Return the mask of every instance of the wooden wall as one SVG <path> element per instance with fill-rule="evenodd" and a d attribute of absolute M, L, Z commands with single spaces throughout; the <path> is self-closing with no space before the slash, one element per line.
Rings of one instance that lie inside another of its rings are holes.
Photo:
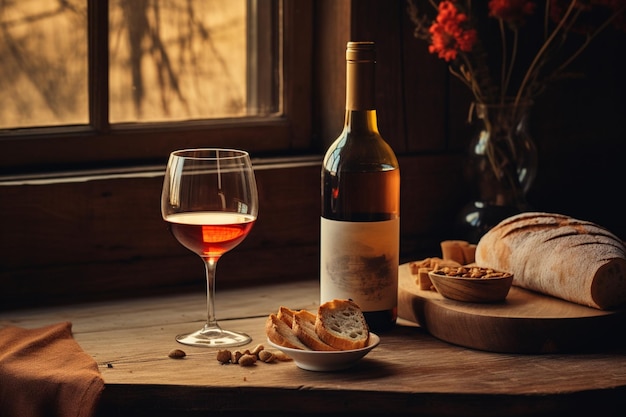
<path fill-rule="evenodd" d="M 455 237 L 452 228 L 455 215 L 468 198 L 462 175 L 463 155 L 469 139 L 469 129 L 465 122 L 469 96 L 457 82 L 449 77 L 444 65 L 426 52 L 426 45 L 412 37 L 412 28 L 405 11 L 405 2 L 380 0 L 323 0 L 315 2 L 314 75 L 314 134 L 320 145 L 305 158 L 288 165 L 258 160 L 257 178 L 261 197 L 259 220 L 249 237 L 239 247 L 223 257 L 218 266 L 218 289 L 238 285 L 261 285 L 269 281 L 317 279 L 318 270 L 320 162 L 322 151 L 339 132 L 343 119 L 344 91 L 344 51 L 347 40 L 374 40 L 379 46 L 377 81 L 380 131 L 399 155 L 402 173 L 401 248 L 403 261 L 438 254 L 438 241 Z M 0 187 L 0 309 L 94 300 L 203 289 L 203 266 L 196 256 L 186 251 L 170 236 L 160 216 L 159 205 L 163 166 L 139 176 L 61 179 L 45 184 L 18 185 L 4 182 Z M 624 50 L 624 36 L 605 38 L 582 57 L 583 78 L 562 83 L 548 92 L 533 113 L 533 133 L 540 151 L 540 174 L 528 197 L 538 210 L 560 212 L 599 222 L 626 239 L 626 224 L 620 202 L 625 179 L 622 160 L 626 150 L 626 91 L 624 78 L 617 63 L 618 55 L 606 52 Z"/>

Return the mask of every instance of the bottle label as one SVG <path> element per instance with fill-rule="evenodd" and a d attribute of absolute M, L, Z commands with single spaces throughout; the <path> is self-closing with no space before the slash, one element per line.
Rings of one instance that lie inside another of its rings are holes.
<path fill-rule="evenodd" d="M 331 220 L 321 217 L 320 267 L 320 303 L 336 299 L 351 299 L 358 304 L 363 311 L 380 311 L 397 307 L 399 252 L 399 218 L 375 222 L 353 222 Z"/>

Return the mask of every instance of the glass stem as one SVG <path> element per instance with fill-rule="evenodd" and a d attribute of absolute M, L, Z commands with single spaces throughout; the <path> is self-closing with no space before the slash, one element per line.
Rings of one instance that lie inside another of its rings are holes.
<path fill-rule="evenodd" d="M 216 270 L 217 258 L 209 257 L 202 257 L 205 264 L 206 276 L 207 284 L 206 282 L 207 294 L 207 319 L 206 328 L 219 328 L 215 314 L 215 274 Z"/>

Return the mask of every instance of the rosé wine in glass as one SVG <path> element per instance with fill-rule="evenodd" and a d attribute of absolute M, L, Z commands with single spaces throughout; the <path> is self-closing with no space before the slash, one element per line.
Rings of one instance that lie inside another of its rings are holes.
<path fill-rule="evenodd" d="M 215 291 L 215 271 L 217 262 L 220 257 L 240 244 L 248 235 L 256 221 L 258 210 L 258 197 L 254 174 L 248 152 L 228 149 L 209 148 L 201 149 L 180 150 L 171 153 L 165 174 L 161 202 L 162 217 L 168 223 L 172 234 L 180 244 L 199 256 L 205 264 L 207 287 L 207 321 L 203 328 L 192 333 L 175 336 L 180 343 L 194 346 L 217 347 L 237 346 L 249 343 L 252 339 L 245 333 L 222 329 L 217 322 L 214 305 Z"/>

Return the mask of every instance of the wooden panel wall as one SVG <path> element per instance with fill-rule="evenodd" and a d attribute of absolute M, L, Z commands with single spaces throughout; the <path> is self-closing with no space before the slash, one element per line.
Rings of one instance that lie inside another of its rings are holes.
<path fill-rule="evenodd" d="M 0 309 L 138 295 L 204 288 L 202 262 L 173 241 L 159 215 L 159 198 L 162 177 L 158 175 L 22 186 L 2 185 L 0 193 Z M 344 53 L 346 40 L 372 39 L 381 46 L 377 77 L 380 128 L 400 157 L 402 174 L 401 245 L 403 261 L 436 254 L 439 240 L 456 237 L 451 229 L 456 213 L 467 200 L 462 174 L 463 154 L 469 140 L 465 116 L 468 102 L 467 93 L 447 77 L 445 66 L 424 51 L 427 47 L 412 37 L 412 29 L 402 1 L 372 0 L 322 0 L 315 2 L 314 77 L 313 98 L 315 106 L 313 134 L 320 146 L 310 152 L 318 159 L 326 145 L 339 133 L 343 120 L 345 74 Z M 617 64 L 619 56 L 608 52 L 624 49 L 624 37 L 604 38 L 582 58 L 584 77 L 554 86 L 537 105 L 533 118 L 533 130 L 540 152 L 540 174 L 528 198 L 537 209 L 574 215 L 604 224 L 621 237 L 626 238 L 626 218 L 619 198 L 626 180 L 622 161 L 626 151 L 626 80 Z M 269 165 L 257 172 L 261 200 L 259 221 L 248 238 L 230 254 L 225 255 L 218 267 L 218 287 L 261 284 L 271 281 L 317 278 L 318 269 L 320 168 L 318 160 L 293 166 Z"/>
<path fill-rule="evenodd" d="M 204 284 L 203 266 L 199 258 L 179 245 L 170 234 L 160 214 L 161 174 L 127 178 L 109 178 L 26 186 L 0 185 L 0 201 L 4 202 L 0 219 L 0 309 L 145 295 L 191 290 L 202 291 Z M 319 267 L 320 159 L 290 167 L 264 166 L 256 172 L 260 198 L 260 211 L 257 223 L 247 239 L 218 262 L 217 288 L 257 285 L 288 280 L 317 279 Z M 448 210 L 440 210 L 458 203 L 455 191 L 461 174 L 447 169 L 450 158 L 401 158 L 404 197 L 401 210 L 408 215 L 402 219 L 403 259 L 413 259 L 430 251 L 446 227 Z M 425 189 L 425 198 L 413 198 L 415 189 Z"/>

